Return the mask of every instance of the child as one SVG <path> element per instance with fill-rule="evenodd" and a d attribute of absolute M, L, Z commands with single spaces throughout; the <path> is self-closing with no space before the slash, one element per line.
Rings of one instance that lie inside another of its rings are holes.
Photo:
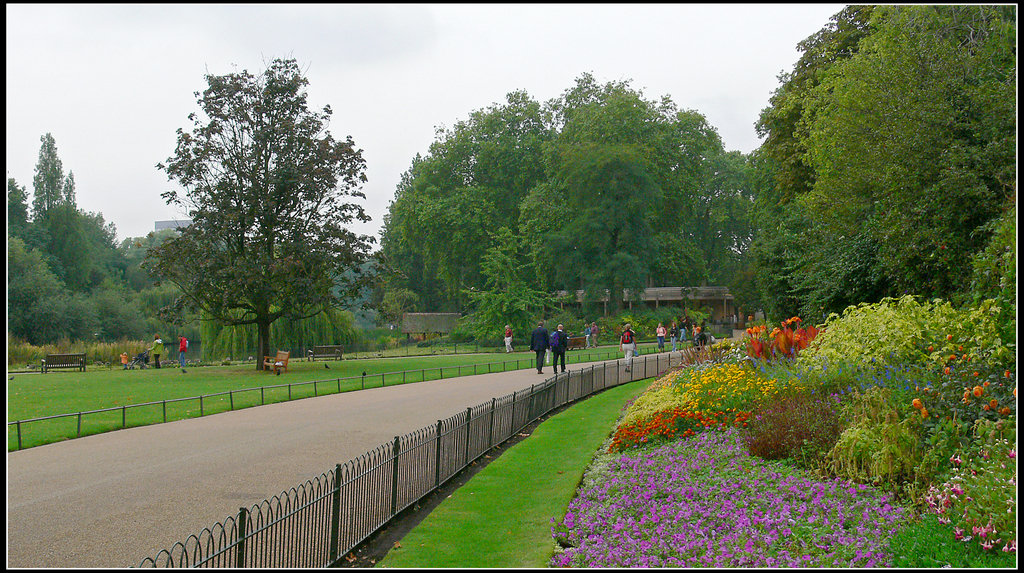
<path fill-rule="evenodd" d="M 121 362 L 123 366 L 123 369 L 127 370 L 128 368 L 129 357 L 127 353 L 128 352 L 123 352 L 120 356 Z"/>

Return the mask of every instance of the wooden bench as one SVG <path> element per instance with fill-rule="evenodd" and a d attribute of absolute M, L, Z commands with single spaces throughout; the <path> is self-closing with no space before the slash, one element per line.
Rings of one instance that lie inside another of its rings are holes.
<path fill-rule="evenodd" d="M 582 349 L 586 348 L 586 336 L 580 336 L 578 337 L 572 337 L 568 338 L 568 343 L 567 350 Z"/>
<path fill-rule="evenodd" d="M 314 346 L 308 355 L 308 360 L 315 361 L 318 359 L 330 359 L 341 360 L 343 357 L 343 347 L 339 345 L 326 345 L 324 346 Z"/>
<path fill-rule="evenodd" d="M 46 373 L 49 369 L 70 368 L 77 368 L 84 373 L 86 366 L 86 357 L 85 353 L 80 353 L 76 354 L 47 354 L 42 362 L 42 373 Z"/>
<path fill-rule="evenodd" d="M 278 375 L 282 369 L 287 374 L 288 363 L 290 355 L 290 352 L 278 351 L 276 355 L 273 359 L 269 356 L 265 356 L 263 364 L 267 371 L 273 369 Z"/>

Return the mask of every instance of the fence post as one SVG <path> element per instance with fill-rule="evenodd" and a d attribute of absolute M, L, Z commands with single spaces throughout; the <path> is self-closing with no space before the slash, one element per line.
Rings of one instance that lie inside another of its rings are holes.
<path fill-rule="evenodd" d="M 229 408 L 232 412 L 233 410 L 233 391 L 229 391 Z"/>
<path fill-rule="evenodd" d="M 166 403 L 166 399 L 162 401 L 163 418 L 163 422 L 166 423 L 167 421 Z"/>
<path fill-rule="evenodd" d="M 200 395 L 199 398 L 200 410 L 200 414 L 201 418 L 204 414 L 203 397 L 203 395 Z"/>
<path fill-rule="evenodd" d="M 122 429 L 126 428 L 126 405 L 122 405 Z"/>
<path fill-rule="evenodd" d="M 340 530 L 340 512 L 341 490 L 340 490 L 342 474 L 341 469 L 341 464 L 336 464 L 335 473 L 335 488 L 333 493 L 332 508 L 332 513 L 330 529 L 330 540 L 329 549 L 330 563 L 333 564 L 338 558 Z"/>
<path fill-rule="evenodd" d="M 245 557 L 246 531 L 247 511 L 245 507 L 240 507 L 239 512 L 237 528 L 237 536 L 238 540 L 237 544 L 236 561 L 235 567 L 239 568 L 244 568 Z"/>
<path fill-rule="evenodd" d="M 22 437 L 21 426 L 21 422 L 20 420 L 16 422 L 17 427 L 18 443 L 18 449 L 21 450 L 22 448 Z"/>
<path fill-rule="evenodd" d="M 391 510 L 390 515 L 392 517 L 397 513 L 398 493 L 398 481 L 399 477 L 398 460 L 400 445 L 400 437 L 396 436 L 394 439 L 393 450 L 393 470 Z"/>
<path fill-rule="evenodd" d="M 535 398 L 535 385 L 531 383 L 530 395 L 529 397 L 527 419 L 526 422 L 529 423 L 529 421 L 533 419 L 534 414 Z"/>
<path fill-rule="evenodd" d="M 436 436 L 435 459 L 435 488 L 440 485 L 441 461 L 441 443 L 442 421 L 438 419 L 436 427 Z"/>
<path fill-rule="evenodd" d="M 466 435 L 465 458 L 465 463 L 464 467 L 468 467 L 470 461 L 469 457 L 470 445 L 470 427 L 472 408 L 467 406 L 466 413 L 467 411 L 466 426 Z"/>
<path fill-rule="evenodd" d="M 83 413 L 79 412 L 77 418 L 77 433 L 78 437 L 81 437 L 81 428 L 82 414 Z"/>
<path fill-rule="evenodd" d="M 496 398 L 492 397 L 492 401 L 491 405 L 489 427 L 488 448 L 494 447 L 493 440 L 494 420 L 496 404 Z"/>

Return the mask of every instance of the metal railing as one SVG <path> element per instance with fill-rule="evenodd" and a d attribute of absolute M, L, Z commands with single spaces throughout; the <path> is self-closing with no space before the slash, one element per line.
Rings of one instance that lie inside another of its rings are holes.
<path fill-rule="evenodd" d="M 471 370 L 472 375 L 507 371 L 512 364 L 515 370 L 536 366 L 536 359 L 532 354 L 529 358 L 477 364 L 448 366 L 387 372 L 373 374 L 236 389 L 222 392 L 105 408 L 87 411 L 59 414 L 7 422 L 9 444 L 11 428 L 16 432 L 17 450 L 24 449 L 24 427 L 36 423 L 75 418 L 77 423 L 72 435 L 66 431 L 48 441 L 44 440 L 39 445 L 69 438 L 79 438 L 83 436 L 83 422 L 91 418 L 104 420 L 104 428 L 90 434 L 129 428 L 128 413 L 136 409 L 160 409 L 157 413 L 149 415 L 151 420 L 155 416 L 156 421 L 138 425 L 146 425 L 234 410 L 236 406 L 236 397 L 252 396 L 252 403 L 247 406 L 239 404 L 240 408 L 266 404 L 268 391 L 287 389 L 287 396 L 272 400 L 271 403 L 294 400 L 293 391 L 306 390 L 302 398 L 342 392 L 342 383 L 358 382 L 358 387 L 352 389 L 366 389 L 367 383 L 385 386 L 390 380 L 393 385 L 463 376 Z M 180 403 L 192 403 L 198 406 L 198 411 L 190 415 L 168 418 L 168 407 Z M 566 360 L 578 362 L 593 360 L 594 354 L 589 352 L 569 355 Z M 598 357 L 610 357 L 618 354 L 610 349 L 597 352 Z M 109 414 L 121 413 L 120 423 L 110 419 Z M 255 393 L 259 393 L 259 403 L 255 402 Z M 427 377 L 437 372 L 437 379 Z M 307 394 L 311 386 L 312 396 Z"/>
<path fill-rule="evenodd" d="M 559 374 L 543 382 L 466 409 L 434 424 L 401 436 L 281 494 L 247 508 L 242 506 L 237 514 L 143 560 L 138 567 L 325 567 L 333 565 L 404 510 L 428 495 L 493 448 L 502 444 L 538 418 L 556 409 L 610 387 L 658 375 L 672 367 L 714 358 L 710 352 L 688 349 L 681 352 L 636 357 L 630 372 L 622 372 L 622 359 Z"/>

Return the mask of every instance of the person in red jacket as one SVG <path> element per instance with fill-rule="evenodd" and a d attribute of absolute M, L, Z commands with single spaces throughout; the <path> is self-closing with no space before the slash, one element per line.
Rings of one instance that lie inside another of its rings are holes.
<path fill-rule="evenodd" d="M 179 363 L 181 368 L 185 368 L 185 359 L 188 346 L 188 339 L 183 336 L 179 336 Z"/>

